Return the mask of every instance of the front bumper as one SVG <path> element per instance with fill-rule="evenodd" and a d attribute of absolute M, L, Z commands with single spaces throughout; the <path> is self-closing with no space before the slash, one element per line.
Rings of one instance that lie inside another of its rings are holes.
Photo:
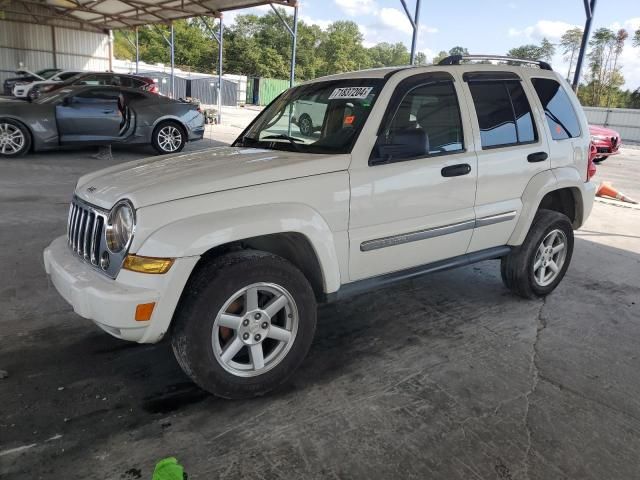
<path fill-rule="evenodd" d="M 619 149 L 621 145 L 619 138 L 615 144 L 609 140 L 591 140 L 596 148 L 597 154 L 598 157 L 606 156 L 615 155 L 619 153 Z"/>
<path fill-rule="evenodd" d="M 68 246 L 66 236 L 56 238 L 44 252 L 44 261 L 45 269 L 57 291 L 73 308 L 78 315 L 91 320 L 102 329 L 117 338 L 142 343 L 154 343 L 162 339 L 168 329 L 180 296 L 188 278 L 199 257 L 188 257 L 177 259 L 171 269 L 165 275 L 150 275 L 121 270 L 115 281 L 104 276 L 72 253 Z M 135 321 L 135 313 L 137 305 L 152 302 L 156 303 L 151 319 L 143 322 Z"/>

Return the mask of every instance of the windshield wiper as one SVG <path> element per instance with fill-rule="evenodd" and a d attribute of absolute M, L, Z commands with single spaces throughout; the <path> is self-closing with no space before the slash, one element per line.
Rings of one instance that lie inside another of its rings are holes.
<path fill-rule="evenodd" d="M 269 135 L 262 138 L 261 140 L 278 139 L 282 139 L 287 140 L 295 147 L 297 151 L 301 151 L 297 142 L 304 143 L 304 141 L 298 138 L 294 137 L 284 134 L 279 134 L 275 135 Z"/>

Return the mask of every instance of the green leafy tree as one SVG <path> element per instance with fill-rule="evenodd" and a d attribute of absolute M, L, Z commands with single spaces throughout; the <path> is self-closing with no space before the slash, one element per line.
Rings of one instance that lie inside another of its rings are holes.
<path fill-rule="evenodd" d="M 449 50 L 449 55 L 453 56 L 454 55 L 469 55 L 469 53 L 468 49 L 460 46 L 455 46 Z"/>
<path fill-rule="evenodd" d="M 556 49 L 555 44 L 551 43 L 546 37 L 542 39 L 540 47 L 540 56 L 537 60 L 544 60 L 550 63 L 555 53 Z"/>
<path fill-rule="evenodd" d="M 633 42 L 633 46 L 635 47 L 639 47 L 640 45 L 640 28 L 638 28 L 634 33 Z"/>
<path fill-rule="evenodd" d="M 362 45 L 363 37 L 356 23 L 351 21 L 336 21 L 328 27 L 326 36 L 319 45 L 317 51 L 323 62 L 319 67 L 319 74 L 324 75 L 351 71 L 366 68 L 370 65 L 366 49 Z"/>
<path fill-rule="evenodd" d="M 535 60 L 542 60 L 544 53 L 541 47 L 537 45 L 533 44 L 527 44 L 521 46 L 510 49 L 507 53 L 507 56 L 515 58 Z"/>
<path fill-rule="evenodd" d="M 559 46 L 564 57 L 569 63 L 567 78 L 571 78 L 571 72 L 573 65 L 574 59 L 579 50 L 582 41 L 583 29 L 576 27 L 565 32 L 561 38 Z"/>
<path fill-rule="evenodd" d="M 441 51 L 434 57 L 433 62 L 434 65 L 438 64 L 438 63 L 449 55 L 447 51 Z"/>
<path fill-rule="evenodd" d="M 382 42 L 368 49 L 367 50 L 371 67 L 379 67 L 390 66 L 407 65 L 410 61 L 410 56 L 409 52 L 404 44 L 400 42 L 393 44 Z"/>

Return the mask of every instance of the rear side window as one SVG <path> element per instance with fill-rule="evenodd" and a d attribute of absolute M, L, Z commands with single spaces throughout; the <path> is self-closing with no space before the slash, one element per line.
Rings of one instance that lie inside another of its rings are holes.
<path fill-rule="evenodd" d="M 581 132 L 579 122 L 570 100 L 567 94 L 558 81 L 550 79 L 536 78 L 531 80 L 544 109 L 548 125 L 554 140 L 561 140 L 580 136 Z"/>
<path fill-rule="evenodd" d="M 480 128 L 482 149 L 495 148 L 503 146 L 531 143 L 537 141 L 537 133 L 533 119 L 531 109 L 522 86 L 519 81 L 470 81 L 469 86 L 474 102 Z"/>

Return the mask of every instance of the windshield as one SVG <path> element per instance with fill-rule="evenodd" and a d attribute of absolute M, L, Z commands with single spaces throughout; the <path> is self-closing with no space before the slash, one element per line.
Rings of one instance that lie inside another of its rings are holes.
<path fill-rule="evenodd" d="M 234 146 L 256 147 L 298 151 L 306 153 L 350 153 L 356 140 L 366 121 L 384 82 L 382 79 L 347 79 L 335 81 L 319 82 L 292 88 L 286 91 L 266 108 L 234 143 Z"/>
<path fill-rule="evenodd" d="M 59 69 L 44 69 L 46 70 L 41 70 L 35 73 L 41 77 L 45 79 L 48 79 L 60 71 Z"/>

